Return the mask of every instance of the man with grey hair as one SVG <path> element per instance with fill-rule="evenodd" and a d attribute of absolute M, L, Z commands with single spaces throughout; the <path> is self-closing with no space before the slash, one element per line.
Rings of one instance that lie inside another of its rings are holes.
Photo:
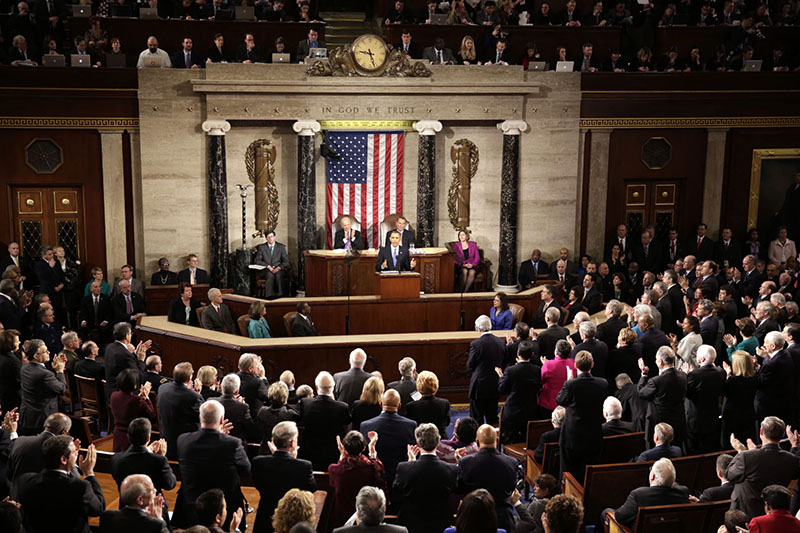
<path fill-rule="evenodd" d="M 785 339 L 780 331 L 772 331 L 766 334 L 763 345 L 757 349 L 757 354 L 762 360 L 757 372 L 758 383 L 754 403 L 757 419 L 761 420 L 770 415 L 779 417 L 783 420 L 793 420 L 794 402 L 794 364 L 790 354 L 784 349 Z"/>
<path fill-rule="evenodd" d="M 333 531 L 336 533 L 358 533 L 362 532 L 389 533 L 408 533 L 405 527 L 388 524 L 383 523 L 386 507 L 386 498 L 383 490 L 370 486 L 364 486 L 359 491 L 356 497 L 356 525 L 338 528 Z"/>
<path fill-rule="evenodd" d="M 554 429 L 544 432 L 541 436 L 534 452 L 534 458 L 537 463 L 541 464 L 543 459 L 544 448 L 546 444 L 553 443 L 558 443 L 560 438 L 561 428 L 566 411 L 566 409 L 562 406 L 557 406 L 551 413 L 551 422 Z"/>
<path fill-rule="evenodd" d="M 208 290 L 208 297 L 211 303 L 202 313 L 201 318 L 202 328 L 225 333 L 234 334 L 236 333 L 234 321 L 229 307 L 223 303 L 223 299 L 221 291 L 217 288 L 212 288 Z"/>
<path fill-rule="evenodd" d="M 583 311 L 579 311 L 575 316 L 572 323 L 576 332 L 569 336 L 576 345 L 581 343 L 582 341 L 579 330 L 580 324 L 587 321 L 591 321 L 591 317 L 588 312 Z"/>
<path fill-rule="evenodd" d="M 667 284 L 663 281 L 656 281 L 653 286 L 656 301 L 654 302 L 655 308 L 660 314 L 662 319 L 661 321 L 662 329 L 665 333 L 672 333 L 677 334 L 681 332 L 674 317 L 672 302 L 668 293 Z"/>
<path fill-rule="evenodd" d="M 540 350 L 539 351 L 540 355 L 548 359 L 553 359 L 555 355 L 555 349 L 556 345 L 559 340 L 566 340 L 569 336 L 569 330 L 559 325 L 561 314 L 559 310 L 554 308 L 550 308 L 545 313 L 545 321 L 547 325 L 546 329 L 540 333 L 530 330 L 530 337 L 538 342 Z"/>
<path fill-rule="evenodd" d="M 632 490 L 625 503 L 619 508 L 614 511 L 607 509 L 604 514 L 610 512 L 618 522 L 632 529 L 636 519 L 639 508 L 644 507 L 663 505 L 673 505 L 689 503 L 689 489 L 676 483 L 676 475 L 674 466 L 670 460 L 665 457 L 655 462 L 650 470 L 648 487 L 642 487 Z"/>
<path fill-rule="evenodd" d="M 752 313 L 756 324 L 756 329 L 754 335 L 758 340 L 761 345 L 763 345 L 766 334 L 771 331 L 779 331 L 780 327 L 778 323 L 775 319 L 776 311 L 774 306 L 768 301 L 767 301 L 757 303 Z"/>
<path fill-rule="evenodd" d="M 602 426 L 603 436 L 608 436 L 626 434 L 634 432 L 634 428 L 632 422 L 626 422 L 621 420 L 623 410 L 621 402 L 615 396 L 608 396 L 603 403 L 603 415 L 606 421 Z"/>
<path fill-rule="evenodd" d="M 75 331 L 67 331 L 61 335 L 61 343 L 63 347 L 59 354 L 66 356 L 66 369 L 72 372 L 79 358 L 76 352 L 80 347 L 81 343 L 81 339 Z"/>
<path fill-rule="evenodd" d="M 239 372 L 236 374 L 240 379 L 239 392 L 244 398 L 250 409 L 250 416 L 255 420 L 260 409 L 268 399 L 268 382 L 264 377 L 265 371 L 260 356 L 252 353 L 245 353 L 240 356 L 238 363 Z"/>
<path fill-rule="evenodd" d="M 398 362 L 398 369 L 401 376 L 400 380 L 389 383 L 386 388 L 397 390 L 401 398 L 401 405 L 400 414 L 405 416 L 405 409 L 407 405 L 413 401 L 412 394 L 417 391 L 416 382 L 417 373 L 416 364 L 413 358 L 409 357 L 405 357 Z"/>
<path fill-rule="evenodd" d="M 719 324 L 717 320 L 713 315 L 713 311 L 714 307 L 713 302 L 707 299 L 702 299 L 697 304 L 696 315 L 700 322 L 700 333 L 704 344 L 711 346 L 716 346 Z"/>
<path fill-rule="evenodd" d="M 372 376 L 363 369 L 367 359 L 367 355 L 364 350 L 360 348 L 353 349 L 349 356 L 349 361 L 350 367 L 348 371 L 339 372 L 334 375 L 335 386 L 334 387 L 334 397 L 352 407 L 353 403 L 360 398 L 364 383 Z"/>
<path fill-rule="evenodd" d="M 619 300 L 613 299 L 607 303 L 605 311 L 606 317 L 606 321 L 598 325 L 596 338 L 605 343 L 609 350 L 617 347 L 619 332 L 627 326 L 626 322 L 621 317 L 624 306 Z"/>
<path fill-rule="evenodd" d="M 436 449 L 440 441 L 440 434 L 435 424 L 423 423 L 418 426 L 415 431 L 416 446 L 409 446 L 407 462 L 403 462 L 398 465 L 394 482 L 393 501 L 399 505 L 398 523 L 414 531 L 444 531 L 452 521 L 452 513 L 450 509 L 450 497 L 458 488 L 459 470 L 457 465 L 444 462 L 437 457 Z"/>
<path fill-rule="evenodd" d="M 662 458 L 675 458 L 683 456 L 683 452 L 681 448 L 671 445 L 674 438 L 674 433 L 673 428 L 668 424 L 664 423 L 660 423 L 655 426 L 654 431 L 653 439 L 655 446 L 639 454 L 634 460 L 636 462 L 644 462 L 653 461 Z"/>
<path fill-rule="evenodd" d="M 197 523 L 194 503 L 201 494 L 210 489 L 215 488 L 222 490 L 231 510 L 237 510 L 244 506 L 240 478 L 250 476 L 251 467 L 242 443 L 238 438 L 228 435 L 230 426 L 225 419 L 225 411 L 222 405 L 214 400 L 208 400 L 200 406 L 200 422 L 201 428 L 197 431 L 180 435 L 177 440 L 177 454 L 180 465 L 181 483 L 172 522 L 176 527 L 187 528 Z M 230 515 L 223 526 L 224 531 L 229 528 Z M 245 529 L 245 516 L 242 516 L 242 529 Z"/>
<path fill-rule="evenodd" d="M 687 424 L 687 453 L 696 454 L 709 453 L 720 449 L 720 436 L 719 399 L 722 395 L 726 379 L 725 371 L 715 365 L 716 352 L 713 347 L 704 344 L 698 347 L 696 358 L 698 366 L 687 374 L 687 400 L 686 404 Z"/>
<path fill-rule="evenodd" d="M 686 420 L 684 404 L 687 390 L 687 375 L 674 367 L 676 358 L 672 349 L 663 345 L 656 353 L 656 364 L 658 371 L 657 375 L 650 377 L 650 369 L 640 357 L 638 363 L 642 373 L 638 386 L 639 398 L 649 402 L 645 426 L 646 437 L 651 448 L 653 443 L 652 439 L 655 426 L 664 421 L 673 428 L 675 436 L 673 441 L 676 446 L 681 446 L 686 436 Z"/>
<path fill-rule="evenodd" d="M 260 501 L 254 528 L 254 532 L 264 532 L 271 531 L 271 519 L 278 502 L 288 490 L 294 488 L 311 492 L 316 491 L 316 483 L 311 462 L 297 458 L 298 448 L 298 431 L 296 423 L 291 421 L 283 421 L 275 425 L 272 431 L 272 440 L 270 444 L 272 455 L 261 455 L 255 458 L 252 463 L 252 472 L 253 482 L 260 495 Z"/>
<path fill-rule="evenodd" d="M 240 394 L 240 388 L 241 380 L 237 374 L 232 373 L 227 375 L 223 378 L 220 386 L 222 395 L 216 399 L 225 409 L 226 418 L 232 426 L 229 434 L 237 437 L 244 443 L 248 442 L 248 436 L 251 434 L 254 440 L 256 436 L 256 427 L 248 405 Z"/>
<path fill-rule="evenodd" d="M 663 332 L 655 327 L 654 320 L 650 314 L 643 314 L 638 317 L 637 324 L 640 334 L 636 342 L 641 346 L 641 351 L 642 357 L 648 366 L 653 367 L 655 363 L 656 355 L 657 351 L 662 347 L 671 345 L 669 340 Z"/>
<path fill-rule="evenodd" d="M 470 416 L 480 424 L 485 421 L 489 424 L 496 424 L 498 420 L 498 375 L 494 369 L 501 366 L 505 351 L 504 341 L 491 332 L 491 322 L 488 316 L 482 315 L 475 320 L 475 330 L 480 333 L 480 337 L 470 343 L 469 355 L 467 363 L 467 367 L 471 374 L 469 391 L 470 407 Z"/>
<path fill-rule="evenodd" d="M 142 378 L 143 382 L 147 381 L 151 383 L 151 391 L 157 393 L 160 386 L 170 381 L 171 380 L 167 377 L 160 374 L 163 369 L 163 365 L 161 357 L 157 355 L 151 355 L 146 358 L 145 363 L 146 370 Z"/>
<path fill-rule="evenodd" d="M 591 353 L 594 363 L 591 372 L 592 376 L 605 378 L 608 359 L 609 349 L 605 343 L 596 339 L 597 331 L 597 326 L 591 321 L 586 321 L 581 323 L 578 329 L 581 337 L 582 342 L 574 346 L 569 356 L 574 359 L 577 354 L 581 351 L 587 351 Z"/>
<path fill-rule="evenodd" d="M 162 517 L 163 496 L 157 494 L 152 481 L 147 475 L 139 474 L 126 476 L 120 487 L 120 510 L 107 509 L 100 514 L 100 532 L 127 531 L 137 531 L 143 533 L 168 533 L 168 528 Z"/>
<path fill-rule="evenodd" d="M 317 471 L 327 471 L 329 465 L 337 462 L 340 455 L 336 437 L 343 437 L 347 431 L 347 427 L 351 420 L 349 407 L 346 403 L 335 400 L 333 395 L 334 379 L 330 373 L 323 371 L 316 376 L 315 383 L 317 391 L 317 397 L 303 398 L 298 405 L 301 425 L 305 428 L 304 431 L 300 457 L 309 460 Z"/>
<path fill-rule="evenodd" d="M 113 318 L 115 323 L 122 322 L 128 322 L 131 326 L 135 326 L 139 318 L 146 315 L 144 299 L 137 293 L 132 290 L 130 282 L 125 279 L 121 279 L 117 284 L 119 291 L 111 300 Z"/>

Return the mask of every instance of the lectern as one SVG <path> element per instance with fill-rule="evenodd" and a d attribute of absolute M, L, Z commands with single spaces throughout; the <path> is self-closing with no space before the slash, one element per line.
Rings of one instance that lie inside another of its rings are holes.
<path fill-rule="evenodd" d="M 399 272 L 375 272 L 377 289 L 382 300 L 419 298 L 420 282 L 420 274 L 415 272 L 397 273 Z"/>

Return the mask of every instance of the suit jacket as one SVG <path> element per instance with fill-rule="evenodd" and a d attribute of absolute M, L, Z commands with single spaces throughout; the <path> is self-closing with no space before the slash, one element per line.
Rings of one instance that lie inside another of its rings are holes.
<path fill-rule="evenodd" d="M 120 510 L 104 510 L 100 516 L 100 533 L 169 533 L 166 522 L 160 518 L 155 518 L 147 515 L 144 511 L 135 508 L 125 507 Z"/>
<path fill-rule="evenodd" d="M 411 394 L 417 391 L 416 380 L 410 377 L 402 377 L 399 381 L 395 381 L 388 384 L 386 388 L 397 390 L 401 398 L 401 403 L 400 414 L 405 416 L 408 405 L 413 401 Z"/>
<path fill-rule="evenodd" d="M 445 441 L 448 437 L 446 430 L 450 423 L 450 410 L 451 406 L 449 400 L 432 396 L 424 396 L 408 405 L 406 411 L 406 417 L 414 421 L 418 425 L 424 423 L 431 423 L 437 426 L 439 430 L 441 439 Z"/>
<path fill-rule="evenodd" d="M 7 353 L 0 353 L 0 404 L 5 412 L 21 405 L 21 373 L 22 361 L 14 354 L 9 352 Z"/>
<path fill-rule="evenodd" d="M 631 528 L 634 526 L 639 508 L 650 506 L 684 504 L 689 503 L 689 492 L 687 488 L 680 485 L 676 484 L 671 487 L 654 486 L 642 487 L 632 490 L 625 503 L 619 508 L 615 510 L 615 518 L 621 523 Z"/>
<path fill-rule="evenodd" d="M 243 497 L 241 491 L 240 478 L 251 474 L 251 466 L 242 443 L 238 438 L 223 434 L 215 429 L 202 429 L 181 435 L 177 440 L 177 456 L 180 463 L 181 482 L 173 520 L 176 526 L 185 528 L 197 523 L 193 504 L 204 491 L 214 488 L 222 489 L 228 506 L 235 510 L 243 506 Z M 230 513 L 222 529 L 227 530 L 230 519 Z"/>
<path fill-rule="evenodd" d="M 688 238 L 685 245 L 686 253 L 695 256 L 698 262 L 713 259 L 715 250 L 715 242 L 708 237 L 704 237 L 701 244 L 698 249 L 697 242 L 697 235 Z"/>
<path fill-rule="evenodd" d="M 675 260 L 682 257 L 686 256 L 684 243 L 680 240 L 676 240 L 675 245 L 674 255 L 671 248 L 671 242 L 668 238 L 664 243 L 663 254 L 663 258 L 665 263 L 670 264 L 674 264 Z"/>
<path fill-rule="evenodd" d="M 346 403 L 334 400 L 331 396 L 321 395 L 313 398 L 304 398 L 298 405 L 301 421 L 300 425 L 304 427 L 300 449 L 300 456 L 310 461 L 316 471 L 328 471 L 328 466 L 337 462 L 340 456 L 336 441 L 336 435 L 342 437 L 346 434 L 347 426 L 350 421 L 349 407 Z"/>
<path fill-rule="evenodd" d="M 114 318 L 113 314 L 111 298 L 107 295 L 101 293 L 99 297 L 97 312 L 95 314 L 94 305 L 94 294 L 82 298 L 80 306 L 80 321 L 87 321 L 87 327 L 92 328 L 100 327 L 101 322 L 108 322 L 107 326 L 111 325 Z"/>
<path fill-rule="evenodd" d="M 248 441 L 248 435 L 253 435 L 255 426 L 254 419 L 251 415 L 250 409 L 247 403 L 240 402 L 231 396 L 227 396 L 223 394 L 222 396 L 215 398 L 225 408 L 225 417 L 233 426 L 229 434 L 238 438 L 246 445 Z"/>
<path fill-rule="evenodd" d="M 350 240 L 352 249 L 360 250 L 364 250 L 364 241 L 363 243 L 361 232 L 351 228 L 351 235 Z M 335 234 L 333 242 L 333 249 L 344 249 L 345 239 L 344 229 L 339 229 Z"/>
<path fill-rule="evenodd" d="M 498 522 L 498 527 L 510 532 L 515 530 L 513 512 L 510 497 L 515 487 L 516 482 L 517 460 L 500 453 L 496 448 L 484 448 L 473 454 L 462 458 L 459 463 L 463 484 L 467 493 L 480 488 L 488 490 L 494 498 Z"/>
<path fill-rule="evenodd" d="M 273 531 L 271 519 L 278 502 L 288 490 L 294 488 L 314 492 L 317 485 L 313 473 L 312 465 L 309 461 L 292 457 L 289 452 L 279 450 L 271 455 L 262 455 L 255 458 L 252 463 L 252 473 L 253 483 L 261 496 L 254 528 L 255 533 L 269 533 Z"/>
<path fill-rule="evenodd" d="M 124 322 L 128 322 L 135 326 L 130 317 L 134 314 L 145 313 L 145 306 L 143 298 L 138 294 L 131 291 L 130 296 L 133 313 L 131 314 L 127 313 L 127 309 L 125 297 L 120 293 L 119 293 L 111 299 L 112 303 L 112 313 L 114 323 Z"/>
<path fill-rule="evenodd" d="M 406 52 L 412 59 L 422 59 L 422 48 L 417 43 L 412 40 Z M 401 41 L 394 46 L 395 49 L 399 49 L 404 51 L 404 45 Z"/>
<path fill-rule="evenodd" d="M 731 508 L 743 510 L 750 517 L 764 515 L 764 508 L 760 496 L 762 489 L 768 485 L 775 484 L 786 486 L 800 475 L 800 459 L 792 453 L 782 450 L 775 444 L 765 444 L 760 448 L 739 452 L 726 469 L 725 478 L 734 485 Z"/>
<path fill-rule="evenodd" d="M 763 361 L 757 375 L 759 381 L 754 403 L 757 419 L 762 419 L 767 416 L 777 416 L 784 420 L 791 420 L 794 395 L 794 364 L 789 353 L 785 350 L 781 350 L 773 356 Z"/>
<path fill-rule="evenodd" d="M 159 454 L 151 453 L 146 447 L 131 445 L 128 449 L 114 454 L 111 461 L 111 475 L 119 488 L 127 476 L 134 474 L 144 474 L 149 476 L 155 488 L 159 493 L 168 490 L 172 490 L 176 485 L 176 477 L 166 457 Z"/>
<path fill-rule="evenodd" d="M 736 285 L 738 297 L 749 296 L 755 300 L 758 296 L 758 290 L 765 277 L 755 268 L 749 272 L 741 272 L 741 280 Z"/>
<path fill-rule="evenodd" d="M 42 259 L 40 259 L 34 263 L 34 271 L 40 286 L 39 292 L 48 294 L 53 301 L 62 293 L 54 291 L 55 287 L 63 282 L 63 271 L 57 263 L 54 267 L 50 267 L 49 263 Z"/>
<path fill-rule="evenodd" d="M 622 318 L 610 318 L 598 325 L 596 338 L 605 343 L 610 350 L 616 348 L 618 340 L 619 332 L 628 326 Z"/>
<path fill-rule="evenodd" d="M 46 418 L 50 415 L 58 412 L 58 398 L 66 391 L 66 382 L 64 373 L 54 373 L 41 364 L 31 362 L 22 366 L 21 373 L 21 400 L 19 425 L 20 429 L 38 431 L 43 425 Z"/>
<path fill-rule="evenodd" d="M 401 416 L 397 413 L 384 411 L 378 416 L 369 420 L 362 422 L 360 430 L 366 439 L 370 431 L 378 432 L 379 438 L 375 449 L 385 468 L 387 482 L 391 485 L 394 479 L 397 465 L 407 459 L 407 446 L 415 444 L 416 440 L 414 434 L 417 424 L 413 420 Z"/>
<path fill-rule="evenodd" d="M 297 52 L 296 57 L 299 60 L 303 59 L 309 56 L 311 48 L 309 39 L 305 39 L 298 44 Z M 327 48 L 325 43 L 317 39 L 316 44 L 316 48 Z"/>
<path fill-rule="evenodd" d="M 554 299 L 547 305 L 545 301 L 540 302 L 536 315 L 532 322 L 531 327 L 538 329 L 547 327 L 545 320 L 545 314 L 547 310 L 551 308 L 555 308 L 559 310 L 560 315 L 558 316 L 563 317 L 563 310 Z"/>
<path fill-rule="evenodd" d="M 202 327 L 209 330 L 233 334 L 237 334 L 237 330 L 229 307 L 224 303 L 219 305 L 219 313 L 215 310 L 213 305 L 209 305 L 202 313 Z"/>
<path fill-rule="evenodd" d="M 0 296 L 0 322 L 4 325 L 5 329 L 13 329 L 19 331 L 23 331 L 23 321 L 26 314 L 26 310 L 20 306 L 16 299 L 10 299 L 4 296 Z"/>
<path fill-rule="evenodd" d="M 780 327 L 777 321 L 771 318 L 767 318 L 758 323 L 754 335 L 758 340 L 760 345 L 763 345 L 766 334 L 772 331 L 780 331 Z"/>
<path fill-rule="evenodd" d="M 252 374 L 244 372 L 237 372 L 241 382 L 240 387 L 240 393 L 245 399 L 250 409 L 250 413 L 251 417 L 256 418 L 260 409 L 268 399 L 267 393 L 268 389 L 268 383 Z"/>
<path fill-rule="evenodd" d="M 582 304 L 586 308 L 588 313 L 591 315 L 603 309 L 602 300 L 602 294 L 599 286 L 595 285 L 588 291 L 584 293 Z"/>
<path fill-rule="evenodd" d="M 364 384 L 372 375 L 362 369 L 352 368 L 346 371 L 339 372 L 334 375 L 335 386 L 334 389 L 334 397 L 340 401 L 344 402 L 351 406 L 354 402 L 360 398 Z"/>
<path fill-rule="evenodd" d="M 144 287 L 144 283 L 136 278 L 131 278 L 129 281 L 130 285 L 131 293 L 135 293 L 141 297 L 142 302 L 144 302 L 146 298 L 146 293 Z M 111 286 L 112 290 L 111 296 L 113 300 L 120 292 L 119 287 L 119 283 L 122 278 L 116 278 Z"/>
<path fill-rule="evenodd" d="M 391 246 L 385 246 L 380 249 L 375 268 L 377 272 L 385 271 L 391 271 L 395 270 L 400 271 L 411 271 L 410 256 L 408 249 L 401 245 L 398 248 L 396 265 L 393 256 L 393 251 Z M 387 265 L 385 269 L 382 265 L 385 260 Z"/>
<path fill-rule="evenodd" d="M 644 462 L 655 461 L 661 458 L 674 458 L 681 457 L 683 453 L 681 448 L 677 446 L 673 446 L 666 444 L 661 444 L 654 447 L 641 453 L 635 458 L 634 462 Z"/>
<path fill-rule="evenodd" d="M 433 63 L 437 61 L 437 52 L 433 46 L 429 46 L 431 47 L 427 47 L 423 50 L 422 59 Z M 442 64 L 454 63 L 457 61 L 451 49 L 449 48 L 444 48 L 441 50 L 442 60 Z"/>
<path fill-rule="evenodd" d="M 727 482 L 719 486 L 714 486 L 706 489 L 700 494 L 699 501 L 701 502 L 724 501 L 732 498 L 733 490 L 735 486 L 733 483 Z"/>
<path fill-rule="evenodd" d="M 627 434 L 635 432 L 635 429 L 633 423 L 624 421 L 620 419 L 614 419 L 604 423 L 602 426 L 602 430 L 603 436 L 611 436 Z"/>
<path fill-rule="evenodd" d="M 127 347 L 116 341 L 107 345 L 105 349 L 104 361 L 105 367 L 105 378 L 107 382 L 106 389 L 106 399 L 108 400 L 113 392 L 117 390 L 116 385 L 116 377 L 124 370 L 128 368 L 138 370 L 142 376 L 146 370 L 145 362 L 137 359 L 136 355 L 128 351 Z"/>
<path fill-rule="evenodd" d="M 45 441 L 55 435 L 48 431 L 43 431 L 37 435 L 19 437 L 14 441 L 10 451 L 8 465 L 8 479 L 12 481 L 26 473 L 39 473 L 44 467 L 44 462 L 42 452 L 42 447 Z"/>
<path fill-rule="evenodd" d="M 667 294 L 670 300 L 672 312 L 673 312 L 673 321 L 683 320 L 685 318 L 684 293 L 680 286 L 677 283 L 668 288 Z"/>
<path fill-rule="evenodd" d="M 503 412 L 504 423 L 523 424 L 535 418 L 537 411 L 537 399 L 541 386 L 541 367 L 533 362 L 519 362 L 506 368 L 503 376 L 499 379 L 498 390 L 501 395 L 508 395 Z"/>
<path fill-rule="evenodd" d="M 636 342 L 642 346 L 642 357 L 645 363 L 651 369 L 651 373 L 657 370 L 655 364 L 657 351 L 662 346 L 669 346 L 669 341 L 662 331 L 654 328 L 650 328 L 641 335 Z"/>
<path fill-rule="evenodd" d="M 199 409 L 203 401 L 202 397 L 196 392 L 188 388 L 184 384 L 180 384 L 173 381 L 159 387 L 157 406 L 160 418 L 161 437 L 167 441 L 168 458 L 175 460 L 178 456 L 178 437 L 185 433 L 195 432 L 199 425 Z"/>
<path fill-rule="evenodd" d="M 652 241 L 648 246 L 648 252 L 646 257 L 644 251 L 644 246 L 640 241 L 632 245 L 633 260 L 639 264 L 639 270 L 641 273 L 648 271 L 655 273 L 660 272 L 663 267 L 663 250 L 662 245 Z"/>
<path fill-rule="evenodd" d="M 552 325 L 538 335 L 537 339 L 540 349 L 540 355 L 550 359 L 555 358 L 555 346 L 558 340 L 566 340 L 569 335 L 569 329 L 556 325 Z"/>
<path fill-rule="evenodd" d="M 166 281 L 163 281 L 162 276 L 164 275 L 160 269 L 152 274 L 150 284 L 153 286 L 157 286 L 178 285 L 178 273 L 170 271 L 166 271 Z M 173 67 L 177 66 L 173 61 Z"/>
<path fill-rule="evenodd" d="M 279 267 L 284 271 L 289 265 L 289 261 L 286 247 L 281 243 L 275 241 L 272 254 L 270 252 L 268 244 L 264 243 L 258 245 L 256 256 L 254 259 L 253 264 L 265 266 Z"/>
<path fill-rule="evenodd" d="M 469 393 L 469 399 L 498 398 L 498 377 L 494 369 L 502 364 L 504 353 L 504 345 L 501 339 L 490 333 L 486 333 L 470 343 L 470 347 L 467 367 L 471 374 Z"/>
<path fill-rule="evenodd" d="M 484 63 L 501 64 L 504 62 L 509 65 L 513 65 L 514 61 L 510 51 L 506 50 L 500 53 L 499 62 L 497 57 L 498 53 L 496 48 L 486 52 L 484 56 Z"/>
<path fill-rule="evenodd" d="M 521 263 L 519 267 L 518 278 L 521 287 L 524 289 L 530 284 L 536 281 L 537 275 L 546 275 L 550 274 L 549 266 L 547 262 L 541 259 L 539 261 L 536 267 L 531 259 L 527 259 Z M 536 327 L 544 327 L 542 326 L 533 326 Z"/>
<path fill-rule="evenodd" d="M 683 442 L 686 434 L 686 420 L 684 402 L 687 390 L 687 376 L 682 372 L 673 368 L 668 368 L 662 373 L 651 378 L 644 374 L 640 379 L 638 385 L 639 397 L 650 402 L 647 415 L 647 434 L 651 436 L 654 426 L 662 421 L 671 425 L 674 431 L 674 443 L 678 445 Z"/>
<path fill-rule="evenodd" d="M 584 57 L 582 53 L 574 61 L 573 72 L 581 72 L 584 62 Z M 593 55 L 589 59 L 589 66 L 596 68 L 599 72 L 601 68 L 600 61 Z"/>
<path fill-rule="evenodd" d="M 84 480 L 61 472 L 47 469 L 37 473 L 26 473 L 16 480 L 12 497 L 23 506 L 23 523 L 26 533 L 72 532 L 77 533 L 89 533 L 88 516 L 99 516 L 106 506 L 102 490 L 95 476 L 89 476 Z"/>
<path fill-rule="evenodd" d="M 207 271 L 197 268 L 195 272 L 195 284 L 208 284 L 210 281 Z M 184 282 L 189 283 L 191 279 L 190 267 L 178 272 L 178 282 Z"/>
<path fill-rule="evenodd" d="M 719 416 L 720 412 L 719 399 L 723 394 L 723 388 L 727 377 L 723 369 L 713 365 L 704 365 L 687 374 L 687 400 L 686 405 L 687 427 L 690 434 L 703 433 L 714 433 L 718 435 L 719 429 Z"/>
<path fill-rule="evenodd" d="M 296 337 L 311 336 L 319 336 L 319 334 L 315 328 L 313 321 L 310 316 L 306 319 L 299 312 L 293 320 L 291 326 L 291 334 Z"/>
<path fill-rule="evenodd" d="M 591 371 L 592 376 L 612 379 L 616 376 L 608 376 L 607 371 L 609 348 L 604 342 L 596 339 L 588 339 L 576 345 L 571 352 L 570 357 L 574 358 L 578 352 L 585 350 L 590 352 L 593 357 L 594 365 Z"/>
<path fill-rule="evenodd" d="M 534 458 L 538 464 L 542 464 L 544 449 L 546 444 L 557 443 L 560 441 L 561 427 L 558 427 L 543 433 L 540 437 L 538 444 L 534 451 Z"/>
<path fill-rule="evenodd" d="M 566 410 L 559 442 L 561 447 L 576 450 L 597 450 L 602 444 L 603 433 L 602 426 L 605 421 L 603 414 L 603 403 L 607 395 L 608 382 L 604 379 L 581 373 L 575 378 L 565 382 L 556 400 L 558 404 L 564 406 Z"/>
<path fill-rule="evenodd" d="M 186 318 L 185 305 L 180 297 L 171 302 L 168 312 L 168 321 L 171 322 L 193 326 L 196 327 L 201 327 L 196 311 L 197 308 L 201 307 L 201 301 L 195 298 L 190 298 L 189 306 L 190 308 L 188 325 L 186 323 Z"/>
<path fill-rule="evenodd" d="M 714 259 L 719 265 L 721 267 L 736 267 L 740 265 L 742 257 L 741 253 L 742 249 L 741 244 L 731 239 L 726 247 L 725 243 L 722 240 L 718 241 L 715 246 Z"/>
<path fill-rule="evenodd" d="M 700 332 L 703 343 L 713 347 L 716 346 L 717 337 L 719 325 L 717 319 L 712 315 L 703 318 L 700 322 Z"/>
<path fill-rule="evenodd" d="M 398 522 L 416 532 L 425 533 L 440 533 L 452 523 L 451 495 L 457 490 L 460 472 L 457 465 L 446 463 L 434 455 L 420 455 L 416 461 L 406 461 L 398 465 L 393 487 L 393 502 L 399 504 Z"/>

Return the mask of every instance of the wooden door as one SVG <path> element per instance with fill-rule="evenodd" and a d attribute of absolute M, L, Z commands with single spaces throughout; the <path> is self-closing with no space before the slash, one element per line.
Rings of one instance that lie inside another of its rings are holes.
<path fill-rule="evenodd" d="M 40 257 L 40 248 L 45 245 L 63 247 L 68 258 L 83 261 L 86 253 L 86 246 L 82 192 L 81 187 L 11 187 L 14 239 L 20 243 L 23 255 L 32 259 Z"/>
<path fill-rule="evenodd" d="M 625 205 L 624 219 L 628 227 L 628 233 L 636 242 L 644 226 L 651 225 L 655 227 L 656 238 L 663 240 L 667 238 L 669 227 L 676 224 L 676 213 L 679 201 L 679 181 L 647 181 L 625 180 Z"/>

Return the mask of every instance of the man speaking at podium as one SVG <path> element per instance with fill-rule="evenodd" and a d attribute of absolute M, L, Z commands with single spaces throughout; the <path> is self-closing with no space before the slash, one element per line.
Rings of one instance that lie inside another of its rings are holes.
<path fill-rule="evenodd" d="M 335 233 L 334 242 L 334 249 L 343 249 L 347 250 L 351 249 L 360 250 L 364 248 L 364 244 L 361 237 L 361 233 L 357 230 L 351 228 L 352 224 L 350 217 L 341 217 L 340 222 L 341 228 Z"/>
<path fill-rule="evenodd" d="M 389 245 L 381 248 L 378 257 L 376 264 L 376 271 L 409 271 L 415 268 L 416 264 L 416 260 L 411 258 L 407 248 L 400 245 L 401 241 L 400 231 L 392 230 L 389 234 Z"/>

